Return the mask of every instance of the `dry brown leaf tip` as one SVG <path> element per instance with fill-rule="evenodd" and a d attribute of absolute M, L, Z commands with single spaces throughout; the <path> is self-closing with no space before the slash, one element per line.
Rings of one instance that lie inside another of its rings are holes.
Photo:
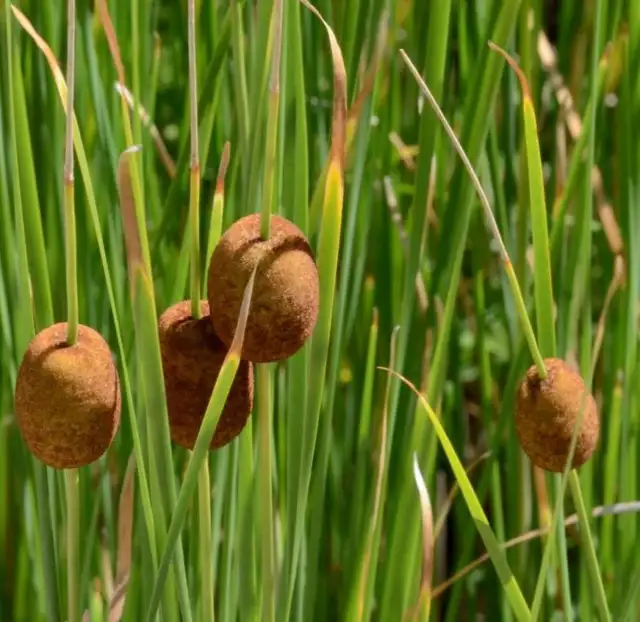
<path fill-rule="evenodd" d="M 215 331 L 228 348 L 232 344 L 245 287 L 256 265 L 257 270 L 242 352 L 242 358 L 256 363 L 271 362 L 285 359 L 296 353 L 311 336 L 317 320 L 319 300 L 319 277 L 312 251 L 302 231 L 290 221 L 278 215 L 271 215 L 271 237 L 266 241 L 261 238 L 260 214 L 251 214 L 236 221 L 224 234 L 213 252 L 208 273 L 208 299 L 211 311 L 211 318 Z"/>
<path fill-rule="evenodd" d="M 568 458 L 574 429 L 582 409 L 582 418 L 571 468 L 578 468 L 588 461 L 598 445 L 600 426 L 599 416 L 595 399 L 587 389 L 581 376 L 565 361 L 555 358 L 549 358 L 544 361 L 548 375 L 546 379 L 541 379 L 536 365 L 529 368 L 520 384 L 516 398 L 515 421 L 516 432 L 523 449 L 534 465 L 551 472 L 562 473 Z"/>
<path fill-rule="evenodd" d="M 228 349 L 215 333 L 209 314 L 208 301 L 201 301 L 201 318 L 194 319 L 191 312 L 191 302 L 186 300 L 169 307 L 159 319 L 159 335 L 171 438 L 176 443 L 188 449 L 193 449 L 216 381 L 225 359 Z M 249 361 L 241 361 L 224 408 L 210 444 L 211 449 L 220 448 L 233 440 L 244 428 L 252 411 L 254 386 L 253 367 Z"/>
<path fill-rule="evenodd" d="M 16 380 L 15 398 L 16 420 L 29 451 L 44 464 L 57 469 L 79 468 L 90 464 L 98 459 L 107 451 L 119 427 L 121 408 L 121 393 L 119 379 L 109 346 L 100 333 L 89 327 L 79 324 L 77 342 L 69 347 L 67 343 L 67 323 L 57 323 L 39 332 L 30 343 L 21 363 Z"/>

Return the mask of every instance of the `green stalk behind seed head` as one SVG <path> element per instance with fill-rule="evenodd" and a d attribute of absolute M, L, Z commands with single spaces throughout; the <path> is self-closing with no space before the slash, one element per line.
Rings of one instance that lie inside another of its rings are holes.
<path fill-rule="evenodd" d="M 194 490 L 197 483 L 198 474 L 208 453 L 210 444 L 240 364 L 240 356 L 252 297 L 256 271 L 254 269 L 245 290 L 233 341 L 224 360 L 214 386 L 193 450 L 189 459 L 184 479 L 178 495 L 160 564 L 146 616 L 147 622 L 151 622 L 155 618 L 171 561 L 180 545 L 180 537 Z"/>
<path fill-rule="evenodd" d="M 191 303 L 191 311 L 193 318 L 200 318 L 200 287 L 201 272 L 200 268 L 199 219 L 200 171 L 198 143 L 198 128 L 197 81 L 195 0 L 188 0 L 188 42 L 189 76 L 190 116 L 191 148 L 191 163 L 189 217 L 191 229 L 190 293 Z"/>
<path fill-rule="evenodd" d="M 74 159 L 73 146 L 75 63 L 75 0 L 68 0 L 67 25 L 67 96 L 64 168 L 64 187 L 66 255 L 67 331 L 67 343 L 71 346 L 77 342 L 79 319 L 77 285 L 77 255 L 74 190 Z M 65 472 L 65 487 L 67 511 L 66 515 L 67 529 L 66 533 L 67 581 L 67 602 L 68 622 L 80 622 L 80 616 L 79 571 L 80 573 L 79 550 L 80 531 L 79 514 L 80 499 L 79 494 L 78 469 L 70 469 Z"/>
<path fill-rule="evenodd" d="M 260 513 L 261 566 L 262 580 L 262 619 L 266 622 L 272 622 L 275 618 L 275 600 L 273 524 L 272 474 L 273 462 L 271 438 L 272 420 L 272 377 L 269 364 L 256 365 L 258 402 L 258 444 L 257 503 Z M 266 146 L 261 219 L 261 236 L 265 241 L 270 237 L 275 182 L 280 90 L 280 72 L 283 20 L 283 0 L 274 0 L 272 16 L 273 40 L 268 112 L 266 134 Z"/>
<path fill-rule="evenodd" d="M 272 23 L 274 30 L 271 76 L 270 80 L 265 159 L 265 172 L 263 184 L 263 193 L 261 207 L 261 236 L 263 240 L 269 239 L 271 230 L 271 219 L 274 183 L 275 164 L 277 140 L 278 114 L 280 94 L 279 82 L 281 51 L 283 12 L 283 0 L 274 0 L 274 5 L 272 17 Z"/>
<path fill-rule="evenodd" d="M 65 489 L 67 532 L 66 552 L 67 560 L 67 600 L 68 622 L 80 622 L 80 614 L 79 571 L 80 567 L 79 558 L 79 545 L 80 535 L 79 512 L 80 507 L 78 469 L 67 469 L 65 473 Z"/>
<path fill-rule="evenodd" d="M 195 0 L 188 0 L 188 49 L 191 155 L 189 218 L 191 228 L 190 245 L 190 286 L 191 314 L 193 318 L 201 318 L 200 306 L 201 290 L 199 209 L 200 203 L 200 167 L 199 163 L 197 81 Z M 208 452 L 204 454 L 198 477 L 198 495 L 200 571 L 202 613 L 203 619 L 214 622 L 213 582 L 211 562 L 211 499 Z"/>
<path fill-rule="evenodd" d="M 77 265 L 76 234 L 74 191 L 73 123 L 74 117 L 73 112 L 75 77 L 75 0 L 68 0 L 67 31 L 67 106 L 64 167 L 64 184 L 66 259 L 67 312 L 68 316 L 67 331 L 67 344 L 72 345 L 77 341 L 78 327 Z"/>

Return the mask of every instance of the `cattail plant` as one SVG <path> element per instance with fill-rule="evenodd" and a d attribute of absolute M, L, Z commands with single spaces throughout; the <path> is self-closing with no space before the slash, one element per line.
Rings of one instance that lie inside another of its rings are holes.
<path fill-rule="evenodd" d="M 311 248 L 302 231 L 291 222 L 276 214 L 270 215 L 271 225 L 268 237 L 261 235 L 261 214 L 253 214 L 237 220 L 224 234 L 213 253 L 208 274 L 208 298 L 211 311 L 211 320 L 216 331 L 225 344 L 231 344 L 245 284 L 253 269 L 257 266 L 254 306 L 250 314 L 242 358 L 257 363 L 272 362 L 289 358 L 301 348 L 312 334 L 318 316 L 319 290 L 318 273 Z"/>
<path fill-rule="evenodd" d="M 213 329 L 207 302 L 202 300 L 198 319 L 193 317 L 190 301 L 186 300 L 169 307 L 161 316 L 159 322 L 159 335 L 165 383 L 167 406 L 172 440 L 185 448 L 193 449 L 212 391 L 228 350 Z M 211 449 L 219 448 L 234 439 L 243 429 L 253 408 L 253 370 L 250 362 L 242 360 L 211 443 Z"/>
<path fill-rule="evenodd" d="M 176 303 L 164 311 L 159 320 L 158 327 L 171 440 L 188 449 L 193 449 L 217 378 L 232 341 L 237 321 L 231 326 L 229 341 L 221 340 L 214 330 L 207 300 L 201 300 L 201 282 L 199 226 L 200 169 L 198 147 L 198 126 L 195 33 L 196 21 L 194 0 L 188 0 L 188 29 L 191 145 L 189 223 L 191 235 L 187 238 L 190 248 L 190 299 Z M 242 360 L 211 443 L 211 449 L 219 448 L 233 440 L 244 428 L 252 411 L 254 385 L 252 364 Z M 214 247 L 220 235 L 220 220 L 213 222 L 209 245 Z M 216 194 L 223 200 L 222 173 Z M 242 284 L 241 299 L 249 277 L 249 272 Z M 221 168 L 226 170 L 226 162 Z"/>
<path fill-rule="evenodd" d="M 571 468 L 579 468 L 591 457 L 598 443 L 600 427 L 598 411 L 594 397 L 586 389 L 583 378 L 563 360 L 555 358 L 544 359 L 547 376 L 542 378 L 536 365 L 529 368 L 519 387 L 516 399 L 515 428 L 523 449 L 534 465 L 548 471 L 562 473 L 570 456 L 570 450 L 576 424 L 580 423 Z"/>
<path fill-rule="evenodd" d="M 493 621 L 640 620 L 638 542 L 640 357 L 638 345 L 640 156 L 634 129 L 640 101 L 634 70 L 640 46 L 640 11 L 634 2 L 588 2 L 360 0 L 90 1 L 53 0 L 0 2 L 0 601 L 0 620 L 147 622 L 453 621 L 473 616 Z"/>
<path fill-rule="evenodd" d="M 66 264 L 67 321 L 47 327 L 35 336 L 25 352 L 17 374 L 15 392 L 16 419 L 26 445 L 33 455 L 49 466 L 60 469 L 73 469 L 89 465 L 101 457 L 109 448 L 119 426 L 121 407 L 120 381 L 109 346 L 102 336 L 93 329 L 78 323 L 77 264 L 73 161 L 73 131 L 75 12 L 75 0 L 68 0 L 68 88 L 66 135 L 64 165 L 64 177 Z"/>

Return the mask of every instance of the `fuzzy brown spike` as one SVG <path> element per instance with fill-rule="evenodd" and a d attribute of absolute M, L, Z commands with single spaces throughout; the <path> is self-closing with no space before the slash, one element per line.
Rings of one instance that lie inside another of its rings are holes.
<path fill-rule="evenodd" d="M 581 424 L 578 432 L 572 468 L 578 468 L 588 461 L 595 450 L 598 442 L 600 425 L 596 402 L 592 395 L 586 389 L 583 379 L 565 361 L 555 358 L 549 358 L 544 360 L 548 375 L 544 380 L 540 378 L 539 373 L 535 365 L 528 370 L 520 385 L 516 399 L 515 425 L 517 434 L 523 449 L 534 465 L 551 472 L 562 473 L 569 455 L 574 428 L 581 416 Z"/>
<path fill-rule="evenodd" d="M 260 214 L 252 214 L 236 221 L 221 238 L 211 258 L 208 277 L 208 297 L 213 325 L 220 338 L 229 348 L 233 338 L 245 286 L 253 270 L 257 267 L 253 297 L 242 352 L 242 358 L 257 363 L 271 362 L 286 359 L 299 350 L 311 335 L 318 316 L 319 288 L 318 273 L 311 249 L 302 231 L 291 222 L 277 215 L 271 216 L 271 237 L 266 242 L 261 238 Z"/>
<path fill-rule="evenodd" d="M 159 322 L 159 334 L 171 437 L 174 442 L 188 449 L 193 449 L 204 416 L 217 378 L 228 350 L 215 333 L 209 315 L 209 304 L 201 300 L 201 317 L 196 320 L 191 315 L 191 300 L 185 300 L 170 307 L 161 316 Z M 233 440 L 244 429 L 253 408 L 253 369 L 251 363 L 242 360 L 210 445 L 211 449 L 220 448 Z"/>
<path fill-rule="evenodd" d="M 59 323 L 48 327 L 36 335 L 29 345 L 18 371 L 15 395 L 16 420 L 25 442 L 31 453 L 43 463 L 53 468 L 66 469 L 87 466 L 101 457 L 108 449 L 119 427 L 121 408 L 121 395 L 118 374 L 108 345 L 101 335 L 90 327 L 79 325 L 77 342 L 71 346 L 66 345 L 67 323 Z"/>

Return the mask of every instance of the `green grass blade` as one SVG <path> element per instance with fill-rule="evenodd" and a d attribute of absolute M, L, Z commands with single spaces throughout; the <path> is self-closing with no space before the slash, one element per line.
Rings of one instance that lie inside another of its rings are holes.
<path fill-rule="evenodd" d="M 296 503 L 296 517 L 291 534 L 289 571 L 286 578 L 285 599 L 285 618 L 289 618 L 292 602 L 297 568 L 302 541 L 306 508 L 324 388 L 332 326 L 333 306 L 340 246 L 344 189 L 344 172 L 346 117 L 346 77 L 342 55 L 333 31 L 316 10 L 305 0 L 299 0 L 322 21 L 329 37 L 334 68 L 334 87 L 332 147 L 325 191 L 322 224 L 318 248 L 318 268 L 320 284 L 320 299 L 317 323 L 311 340 L 308 391 L 308 408 L 301 454 L 302 459 Z"/>
<path fill-rule="evenodd" d="M 127 259 L 134 312 L 136 347 L 141 368 L 150 444 L 150 459 L 163 499 L 161 506 L 169 516 L 173 512 L 176 504 L 176 495 L 165 392 L 157 324 L 157 316 L 149 272 L 144 260 L 144 253 L 134 208 L 135 196 L 132 184 L 129 163 L 138 148 L 126 150 L 121 157 L 118 176 L 122 215 L 127 249 Z M 183 617 L 187 620 L 192 619 L 182 542 L 174 543 L 179 596 Z M 152 484 L 152 497 L 154 492 Z"/>
<path fill-rule="evenodd" d="M 139 476 L 142 500 L 147 532 L 153 559 L 156 555 L 156 530 L 152 514 L 148 478 L 142 453 L 142 442 L 137 423 L 126 360 L 126 354 L 117 309 L 114 287 L 101 228 L 98 208 L 86 153 L 76 118 L 74 120 L 74 143 L 82 180 L 86 189 L 88 208 L 99 248 L 100 258 L 104 272 L 109 303 L 112 312 L 119 352 L 123 361 L 121 373 L 127 406 L 129 411 L 136 458 L 137 470 Z M 64 78 L 51 49 L 34 30 L 31 24 L 22 13 L 13 7 L 14 16 L 42 51 L 50 67 L 63 107 L 66 102 L 66 87 Z"/>
<path fill-rule="evenodd" d="M 208 451 L 215 430 L 240 363 L 240 355 L 253 289 L 255 269 L 246 287 L 233 343 L 226 356 L 215 384 L 190 458 L 174 511 L 172 515 L 166 543 L 161 559 L 159 570 L 145 619 L 150 622 L 154 619 L 160 600 L 164 583 L 166 579 L 172 557 L 179 548 L 178 543 L 192 495 L 197 484 L 198 475 Z"/>
<path fill-rule="evenodd" d="M 58 578 L 51 510 L 49 504 L 49 489 L 46 466 L 35 460 L 33 465 L 38 516 L 37 525 L 41 547 L 45 610 L 48 622 L 59 621 L 60 614 L 58 592 Z M 17 250 L 19 274 L 18 290 L 20 294 L 18 301 L 21 313 L 25 314 L 27 331 L 16 340 L 17 351 L 24 352 L 30 340 L 34 335 L 35 323 L 30 292 L 30 279 L 24 211 L 20 183 L 13 183 L 13 190 L 16 234 L 18 239 Z M 10 165 L 15 180 L 19 175 L 19 153 L 17 137 L 15 104 L 13 99 L 14 51 L 12 40 L 12 22 L 9 10 L 9 3 L 5 3 L 4 15 L 8 85 L 9 90 L 8 101 L 11 152 Z"/>
<path fill-rule="evenodd" d="M 544 183 L 536 117 L 528 83 L 523 72 L 511 57 L 495 45 L 490 43 L 491 48 L 501 53 L 517 74 L 521 84 L 523 103 L 523 111 L 524 133 L 528 181 L 529 185 L 529 199 L 533 237 L 534 261 L 534 287 L 537 330 L 539 345 L 543 357 L 554 357 L 556 352 L 554 321 L 554 305 L 549 247 L 549 240 Z"/>
<path fill-rule="evenodd" d="M 510 568 L 503 550 L 490 526 L 487 518 L 467 474 L 454 449 L 438 417 L 425 399 L 411 383 L 395 372 L 387 368 L 382 369 L 396 376 L 418 396 L 421 404 L 428 416 L 429 421 L 434 428 L 440 442 L 450 464 L 476 527 L 486 547 L 506 594 L 512 609 L 518 620 L 527 621 L 531 620 L 531 613 L 518 584 Z"/>
<path fill-rule="evenodd" d="M 22 207 L 24 214 L 26 239 L 33 292 L 36 329 L 41 330 L 54 322 L 53 307 L 42 224 L 40 204 L 28 123 L 23 80 L 16 50 L 11 55 L 13 62 L 13 86 L 12 90 L 16 140 L 19 147 L 17 151 L 19 178 L 21 193 Z"/>

